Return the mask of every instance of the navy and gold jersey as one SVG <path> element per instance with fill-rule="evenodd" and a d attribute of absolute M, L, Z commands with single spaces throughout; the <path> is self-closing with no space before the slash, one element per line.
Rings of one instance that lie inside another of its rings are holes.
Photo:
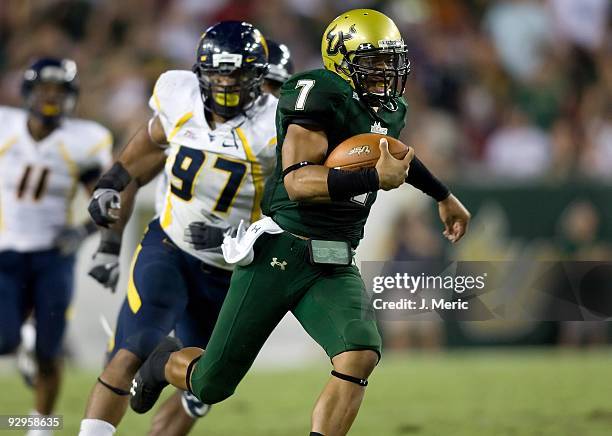
<path fill-rule="evenodd" d="M 248 224 L 262 217 L 260 204 L 263 194 L 265 178 L 273 172 L 276 161 L 275 149 L 276 141 L 276 132 L 274 123 L 277 99 L 269 95 L 261 95 L 244 114 L 231 119 L 212 130 L 205 118 L 204 109 L 197 77 L 191 71 L 168 71 L 159 77 L 149 104 L 162 123 L 169 145 L 165 173 L 169 182 L 160 219 L 162 228 L 179 248 L 211 265 L 226 269 L 232 268 L 224 262 L 221 251 L 198 251 L 183 240 L 185 228 L 193 221 L 217 222 L 221 220 L 231 226 L 237 226 L 242 219 Z"/>
<path fill-rule="evenodd" d="M 112 138 L 110 132 L 98 123 L 79 119 L 67 118 L 49 135 L 40 141 L 34 141 L 27 128 L 28 113 L 21 109 L 0 107 L 0 202 L 0 250 L 13 250 L 23 252 L 51 249 L 53 241 L 62 228 L 71 223 L 71 204 L 78 184 L 90 175 L 96 177 L 111 163 Z"/>

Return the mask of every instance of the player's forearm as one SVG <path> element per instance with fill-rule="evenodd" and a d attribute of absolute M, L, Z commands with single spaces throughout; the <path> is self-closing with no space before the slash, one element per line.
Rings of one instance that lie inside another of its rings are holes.
<path fill-rule="evenodd" d="M 450 191 L 448 187 L 434 176 L 419 159 L 415 156 L 411 162 L 406 182 L 430 196 L 439 202 L 445 199 L 450 195 Z"/>
<path fill-rule="evenodd" d="M 147 129 L 142 127 L 122 151 L 117 161 L 123 166 L 129 175 L 139 186 L 143 186 L 155 177 L 163 167 L 166 157 L 164 150 L 152 140 Z"/>
<path fill-rule="evenodd" d="M 351 197 L 379 190 L 379 180 L 377 170 L 373 168 L 350 171 L 331 169 L 316 165 L 308 165 L 285 176 L 285 185 L 291 200 L 298 201 L 348 201 Z"/>
<path fill-rule="evenodd" d="M 132 181 L 121 193 L 121 207 L 119 210 L 119 219 L 109 227 L 110 230 L 121 239 L 124 230 L 133 212 L 135 200 L 139 187 L 136 182 Z"/>
<path fill-rule="evenodd" d="M 99 226 L 106 227 L 113 226 L 114 230 L 118 232 L 119 238 L 130 216 L 134 197 L 139 187 L 147 183 L 158 173 L 165 163 L 166 157 L 164 150 L 153 141 L 147 129 L 141 129 L 129 142 L 121 153 L 116 163 L 98 180 L 88 209 L 92 218 Z"/>
<path fill-rule="evenodd" d="M 289 196 L 292 201 L 330 201 L 327 182 L 329 169 L 320 165 L 310 165 L 287 174 L 284 180 L 285 187 Z"/>

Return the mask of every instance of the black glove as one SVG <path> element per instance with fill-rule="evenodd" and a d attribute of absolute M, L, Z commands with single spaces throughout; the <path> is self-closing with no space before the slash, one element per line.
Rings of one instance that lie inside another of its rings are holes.
<path fill-rule="evenodd" d="M 100 246 L 97 251 L 93 256 L 88 275 L 93 278 L 105 287 L 110 289 L 114 294 L 118 282 L 120 269 L 119 264 L 119 258 L 121 243 L 121 236 L 111 231 L 107 230 L 102 233 Z"/>
<path fill-rule="evenodd" d="M 199 251 L 217 249 L 220 247 L 223 242 L 225 232 L 229 230 L 229 227 L 221 227 L 215 226 L 202 222 L 191 222 L 185 230 L 184 235 L 184 241 L 194 246 L 195 249 Z"/>
<path fill-rule="evenodd" d="M 120 199 L 120 193 L 113 189 L 107 188 L 95 189 L 88 207 L 88 211 L 91 217 L 96 224 L 103 227 L 107 227 L 119 219 Z"/>
<path fill-rule="evenodd" d="M 118 282 L 120 269 L 119 266 L 119 256 L 111 254 L 96 252 L 93 257 L 88 275 L 93 278 L 106 288 L 109 288 L 113 294 L 114 293 Z"/>

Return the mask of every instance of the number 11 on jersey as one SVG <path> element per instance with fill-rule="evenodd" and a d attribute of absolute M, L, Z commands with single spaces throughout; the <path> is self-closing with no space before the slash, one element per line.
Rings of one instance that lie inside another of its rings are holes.
<path fill-rule="evenodd" d="M 45 192 L 47 185 L 47 181 L 50 173 L 49 168 L 43 167 L 40 172 L 32 194 L 32 198 L 36 201 L 39 201 Z M 23 199 L 27 190 L 29 186 L 30 179 L 32 176 L 33 168 L 31 165 L 27 165 L 21 178 L 18 186 L 17 195 L 17 199 Z"/>

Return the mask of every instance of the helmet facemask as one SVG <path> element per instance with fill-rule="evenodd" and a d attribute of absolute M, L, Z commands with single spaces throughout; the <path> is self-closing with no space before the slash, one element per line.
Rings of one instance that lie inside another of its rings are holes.
<path fill-rule="evenodd" d="M 371 107 L 379 107 L 383 106 L 390 110 L 397 110 L 395 99 L 403 95 L 410 70 L 410 63 L 407 57 L 407 49 L 403 44 L 397 47 L 387 48 L 361 48 L 352 52 L 344 51 L 344 67 L 347 71 L 346 74 L 352 79 L 355 89 L 361 98 Z"/>
<path fill-rule="evenodd" d="M 259 68 L 237 68 L 233 65 L 220 64 L 216 69 L 195 64 L 194 71 L 198 78 L 205 108 L 226 119 L 232 118 L 249 109 L 260 94 L 264 71 Z"/>

